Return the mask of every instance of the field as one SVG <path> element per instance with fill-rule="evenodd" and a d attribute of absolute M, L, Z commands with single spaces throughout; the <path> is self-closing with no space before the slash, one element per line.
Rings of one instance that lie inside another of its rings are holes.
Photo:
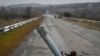
<path fill-rule="evenodd" d="M 9 18 L 11 19 L 0 19 L 0 27 L 1 27 L 9 25 L 19 22 L 24 20 L 26 20 L 21 18 L 19 19 L 15 18 L 13 19 Z"/>
<path fill-rule="evenodd" d="M 65 19 L 64 17 L 64 20 L 72 22 L 83 26 L 87 28 L 89 28 L 93 29 L 100 30 L 100 21 L 91 20 L 85 19 L 72 18 L 70 18 L 66 17 Z"/>
<path fill-rule="evenodd" d="M 10 31 L 6 33 L 0 33 L 0 56 L 9 56 L 9 52 L 10 53 L 23 41 L 30 32 L 39 26 L 42 22 L 42 18 L 38 18 L 40 19 L 34 20 L 34 21 L 24 25 L 20 27 Z"/>

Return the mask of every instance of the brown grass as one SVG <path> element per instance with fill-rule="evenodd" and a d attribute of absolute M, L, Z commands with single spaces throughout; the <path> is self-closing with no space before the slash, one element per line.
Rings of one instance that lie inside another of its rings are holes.
<path fill-rule="evenodd" d="M 100 21 L 90 20 L 86 19 L 82 19 L 72 18 L 64 18 L 64 20 L 69 21 L 73 23 L 74 23 L 78 24 L 87 28 L 93 29 L 100 30 Z"/>
<path fill-rule="evenodd" d="M 5 25 L 10 25 L 21 21 L 26 20 L 21 18 L 19 19 L 15 18 L 13 19 L 0 19 L 0 27 L 7 26 Z"/>
<path fill-rule="evenodd" d="M 14 48 L 16 48 L 25 38 L 31 31 L 39 26 L 42 22 L 42 18 L 37 19 L 39 20 L 35 20 L 32 22 L 22 26 L 14 30 L 10 31 L 6 33 L 1 33 L 0 36 L 0 56 L 8 56 L 8 54 L 12 52 Z"/>

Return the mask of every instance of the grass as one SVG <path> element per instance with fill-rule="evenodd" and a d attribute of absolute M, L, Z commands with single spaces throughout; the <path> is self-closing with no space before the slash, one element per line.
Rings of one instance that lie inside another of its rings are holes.
<path fill-rule="evenodd" d="M 78 24 L 87 28 L 91 29 L 100 30 L 100 21 L 90 20 L 86 19 L 82 19 L 70 18 L 66 18 L 63 20 L 69 21 L 73 23 Z"/>
<path fill-rule="evenodd" d="M 10 31 L 6 33 L 0 33 L 0 56 L 9 56 L 9 52 L 10 53 L 22 42 L 31 31 L 39 26 L 42 22 L 42 18 L 37 19 L 39 20 L 34 20 L 34 21 L 24 25 L 20 27 Z"/>
<path fill-rule="evenodd" d="M 10 25 L 15 23 L 20 22 L 26 19 L 19 18 L 21 19 L 14 18 L 14 19 L 9 18 L 11 19 L 0 19 L 0 27 L 7 26 L 5 25 Z"/>

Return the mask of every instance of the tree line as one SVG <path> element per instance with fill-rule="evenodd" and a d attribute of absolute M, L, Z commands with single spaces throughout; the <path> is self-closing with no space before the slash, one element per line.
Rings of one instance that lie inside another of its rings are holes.
<path fill-rule="evenodd" d="M 36 17 L 35 16 L 40 14 L 41 12 L 37 9 L 35 9 L 31 7 L 26 7 L 22 8 L 18 7 L 20 8 L 15 8 L 5 7 L 1 7 L 0 10 L 0 19 L 4 19 L 15 18 L 23 18 L 27 19 L 32 17 Z"/>

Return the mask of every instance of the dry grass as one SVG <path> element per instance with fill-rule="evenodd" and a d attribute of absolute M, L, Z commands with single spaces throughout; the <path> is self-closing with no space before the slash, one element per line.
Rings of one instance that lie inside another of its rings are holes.
<path fill-rule="evenodd" d="M 0 19 L 0 27 L 3 27 L 4 26 L 13 24 L 24 20 L 25 19 L 20 18 L 20 19 L 15 18 L 13 19 Z"/>
<path fill-rule="evenodd" d="M 64 20 L 69 21 L 73 23 L 74 23 L 78 24 L 87 28 L 93 29 L 100 30 L 100 21 L 90 20 L 86 19 L 82 19 L 70 18 L 64 18 Z"/>
<path fill-rule="evenodd" d="M 0 56 L 8 56 L 8 54 L 12 52 L 14 48 L 16 48 L 25 38 L 31 31 L 39 26 L 42 22 L 42 18 L 37 19 L 39 20 L 35 20 L 32 22 L 22 26 L 14 30 L 10 31 L 6 33 L 1 33 L 0 36 Z"/>

